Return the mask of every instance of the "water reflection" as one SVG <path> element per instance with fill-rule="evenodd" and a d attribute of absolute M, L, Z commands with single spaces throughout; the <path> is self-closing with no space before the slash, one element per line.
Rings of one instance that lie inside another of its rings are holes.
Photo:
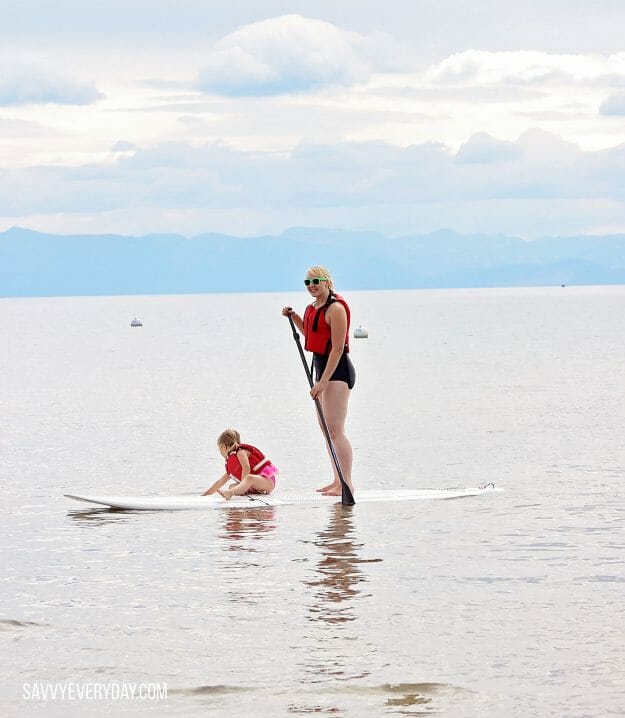
<path fill-rule="evenodd" d="M 305 582 L 306 586 L 315 589 L 314 602 L 309 609 L 313 621 L 321 620 L 330 624 L 351 622 L 357 619 L 358 613 L 355 609 L 355 603 L 362 590 L 360 585 L 368 580 L 361 568 L 361 564 L 378 562 L 383 559 L 364 559 L 359 556 L 359 552 L 363 545 L 357 541 L 354 530 L 353 517 L 353 509 L 337 503 L 331 507 L 330 521 L 327 528 L 317 534 L 317 538 L 312 543 L 320 549 L 320 558 L 317 564 L 318 579 Z"/>
<path fill-rule="evenodd" d="M 145 514 L 145 511 L 133 511 L 109 508 L 91 508 L 82 510 L 71 510 L 67 512 L 67 517 L 81 524 L 87 524 L 103 526 L 107 524 L 128 521 L 137 517 L 138 514 Z"/>
<path fill-rule="evenodd" d="M 238 616 L 256 615 L 267 600 L 267 594 L 272 588 L 264 583 L 264 560 L 274 561 L 273 552 L 260 546 L 260 542 L 267 539 L 276 528 L 275 508 L 271 505 L 264 508 L 227 508 L 222 515 L 224 519 L 223 527 L 218 534 L 218 539 L 224 552 L 216 565 L 216 579 L 221 584 L 227 604 Z M 233 551 L 235 555 L 227 554 Z"/>
<path fill-rule="evenodd" d="M 350 686 L 367 677 L 374 662 L 375 648 L 358 622 L 359 617 L 367 617 L 370 608 L 359 604 L 366 595 L 363 590 L 368 578 L 361 565 L 381 561 L 381 559 L 363 559 L 360 554 L 364 544 L 358 540 L 354 522 L 356 515 L 353 509 L 337 503 L 329 508 L 330 514 L 327 528 L 318 532 L 314 540 L 307 542 L 319 549 L 314 578 L 303 582 L 311 594 L 311 601 L 307 609 L 310 631 L 303 667 L 307 674 L 305 684 L 316 684 L 314 697 L 300 696 L 300 702 L 289 705 L 289 713 L 297 714 L 304 713 L 340 714 L 344 712 L 344 696 L 328 687 L 336 687 L 338 681 L 345 686 Z M 358 657 L 354 657 L 354 648 L 358 644 Z M 326 684 L 324 689 L 318 684 Z"/>
<path fill-rule="evenodd" d="M 462 703 L 467 704 L 474 692 L 443 683 L 406 683 L 374 685 L 367 685 L 351 682 L 346 684 L 335 684 L 320 692 L 319 687 L 314 688 L 315 698 L 306 699 L 307 690 L 300 690 L 300 702 L 289 704 L 288 711 L 292 714 L 327 714 L 382 715 L 428 716 L 440 712 L 444 705 L 458 706 Z M 460 708 L 452 715 L 474 715 Z"/>
<path fill-rule="evenodd" d="M 225 509 L 225 522 L 220 538 L 227 540 L 227 551 L 246 551 L 253 552 L 257 550 L 249 541 L 261 540 L 265 534 L 272 532 L 276 528 L 275 513 L 275 507 L 269 505 L 265 508 L 237 508 Z"/>

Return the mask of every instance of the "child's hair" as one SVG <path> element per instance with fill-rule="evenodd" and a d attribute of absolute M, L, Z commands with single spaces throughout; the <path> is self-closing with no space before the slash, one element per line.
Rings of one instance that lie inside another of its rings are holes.
<path fill-rule="evenodd" d="M 217 443 L 218 446 L 223 444 L 227 447 L 240 444 L 241 440 L 239 432 L 233 429 L 227 429 L 218 436 Z"/>
<path fill-rule="evenodd" d="M 317 277 L 321 277 L 327 279 L 328 288 L 334 292 L 334 286 L 332 278 L 330 272 L 326 267 L 320 265 L 316 265 L 311 267 L 307 270 L 307 274 L 309 273 Z"/>

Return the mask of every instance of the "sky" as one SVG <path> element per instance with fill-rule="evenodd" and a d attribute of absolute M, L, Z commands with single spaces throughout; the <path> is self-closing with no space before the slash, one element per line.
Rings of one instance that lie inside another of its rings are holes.
<path fill-rule="evenodd" d="M 507 234 L 525 238 L 625 232 L 625 1 L 525 0 L 472 0 L 471 4 L 447 0 L 228 0 L 3 0 L 0 28 L 0 232 L 16 225 L 46 232 L 142 234 L 172 232 L 190 236 L 210 231 L 247 236 L 279 233 L 294 226 L 373 230 L 395 237 L 447 228 L 463 233 Z"/>

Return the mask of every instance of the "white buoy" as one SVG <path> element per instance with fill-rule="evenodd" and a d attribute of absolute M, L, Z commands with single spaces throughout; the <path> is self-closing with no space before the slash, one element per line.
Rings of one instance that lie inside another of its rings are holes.
<path fill-rule="evenodd" d="M 139 319 L 135 317 L 131 322 L 131 327 L 139 327 L 143 326 L 141 321 Z"/>
<path fill-rule="evenodd" d="M 354 330 L 354 338 L 368 338 L 368 331 L 360 325 Z"/>

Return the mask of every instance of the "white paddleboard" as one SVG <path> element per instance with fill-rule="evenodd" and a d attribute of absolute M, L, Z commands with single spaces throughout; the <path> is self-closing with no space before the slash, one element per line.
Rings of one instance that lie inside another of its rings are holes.
<path fill-rule="evenodd" d="M 65 494 L 67 498 L 113 509 L 140 510 L 177 510 L 276 506 L 300 504 L 331 504 L 340 502 L 341 498 L 334 496 L 325 496 L 313 491 L 307 492 L 288 492 L 265 495 L 254 494 L 233 498 L 227 501 L 217 493 L 209 496 L 191 495 L 163 496 L 108 496 Z M 428 499 L 448 499 L 475 496 L 496 490 L 491 482 L 483 486 L 442 488 L 438 489 L 357 490 L 355 496 L 356 503 L 369 502 L 401 502 Z"/>

